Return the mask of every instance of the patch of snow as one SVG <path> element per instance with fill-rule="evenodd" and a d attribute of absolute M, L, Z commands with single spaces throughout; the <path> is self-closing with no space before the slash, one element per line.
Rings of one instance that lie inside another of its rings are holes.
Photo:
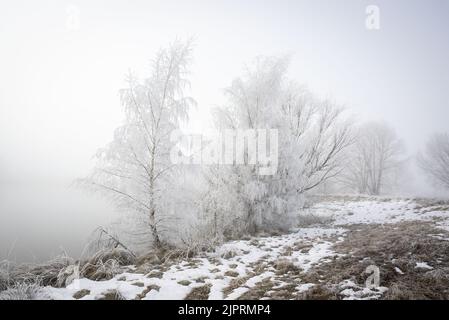
<path fill-rule="evenodd" d="M 339 201 L 319 203 L 312 208 L 312 212 L 316 212 L 321 215 L 330 217 L 334 220 L 333 224 L 336 226 L 341 226 L 353 224 L 375 224 L 396 223 L 406 221 L 430 221 L 439 218 L 444 219 L 439 224 L 441 228 L 449 230 L 449 211 L 425 210 L 417 209 L 417 204 L 414 200 L 395 199 L 390 201 L 385 199 L 380 198 L 376 200 L 353 201 L 349 202 L 343 200 Z"/>
<path fill-rule="evenodd" d="M 434 268 L 430 266 L 425 262 L 417 262 L 415 268 L 420 269 L 425 269 L 430 270 L 434 269 Z"/>
<path fill-rule="evenodd" d="M 295 290 L 300 293 L 308 291 L 308 290 L 314 286 L 316 285 L 312 283 L 305 283 L 307 284 L 302 284 L 296 287 Z"/>
<path fill-rule="evenodd" d="M 81 300 L 97 299 L 101 298 L 103 294 L 111 290 L 117 290 L 125 299 L 133 299 L 147 289 L 148 293 L 142 299 L 183 299 L 194 288 L 206 284 L 210 285 L 209 299 L 224 299 L 223 289 L 227 287 L 234 277 L 225 275 L 226 271 L 236 271 L 242 278 L 254 269 L 249 265 L 259 261 L 274 263 L 281 257 L 289 260 L 295 265 L 305 271 L 317 264 L 324 258 L 336 255 L 331 249 L 332 243 L 321 239 L 336 236 L 344 236 L 345 230 L 341 228 L 329 228 L 315 227 L 296 229 L 292 233 L 280 236 L 234 241 L 219 246 L 214 253 L 210 253 L 203 257 L 194 259 L 195 263 L 191 265 L 186 261 L 173 265 L 163 273 L 162 277 L 148 277 L 142 274 L 128 272 L 117 275 L 113 279 L 105 281 L 93 281 L 86 279 L 80 279 L 65 288 L 59 288 L 45 287 L 52 299 L 74 299 L 73 295 L 80 290 L 90 290 Z M 268 271 L 250 278 L 238 288 L 231 292 L 225 299 L 235 299 L 264 279 L 274 276 L 274 270 L 267 269 Z M 286 250 L 291 250 L 298 242 L 312 246 L 307 252 L 293 251 L 290 257 L 284 254 Z M 158 286 L 159 290 L 153 289 L 148 291 L 148 286 Z M 141 282 L 143 286 L 132 285 L 136 282 Z M 204 282 L 196 282 L 197 278 L 202 278 Z M 191 282 L 179 283 L 183 280 Z M 211 272 L 215 268 L 217 272 Z"/>
<path fill-rule="evenodd" d="M 373 300 L 381 298 L 384 293 L 389 289 L 385 287 L 378 287 L 374 288 L 362 287 L 356 284 L 350 280 L 345 280 L 340 283 L 338 287 L 343 290 L 338 293 L 343 296 L 343 300 Z"/>
<path fill-rule="evenodd" d="M 298 251 L 293 252 L 292 255 L 293 261 L 296 266 L 301 268 L 306 273 L 313 265 L 318 263 L 321 259 L 333 256 L 337 254 L 330 248 L 334 245 L 330 242 L 323 242 L 317 244 L 310 249 L 307 253 L 302 253 Z"/>
<path fill-rule="evenodd" d="M 402 270 L 397 267 L 395 267 L 395 270 L 398 274 L 403 275 L 404 273 Z"/>

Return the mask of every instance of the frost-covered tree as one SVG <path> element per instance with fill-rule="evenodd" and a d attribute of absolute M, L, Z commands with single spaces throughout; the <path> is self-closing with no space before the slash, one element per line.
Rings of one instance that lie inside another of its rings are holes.
<path fill-rule="evenodd" d="M 173 183 L 178 179 L 177 168 L 170 162 L 170 133 L 179 127 L 181 121 L 187 120 L 189 107 L 195 102 L 184 93 L 190 83 L 186 80 L 191 53 L 191 43 L 176 42 L 167 48 L 159 51 L 153 61 L 150 76 L 141 82 L 130 74 L 127 79 L 128 87 L 120 91 L 121 102 L 125 112 L 125 119 L 123 124 L 115 130 L 113 140 L 106 147 L 99 150 L 97 154 L 97 164 L 92 174 L 86 181 L 112 198 L 118 206 L 136 213 L 145 227 L 144 234 L 150 235 L 152 243 L 155 247 L 160 247 L 163 241 L 161 232 L 167 228 L 163 224 L 168 216 L 171 203 L 169 190 L 174 190 Z"/>
<path fill-rule="evenodd" d="M 199 201 L 200 213 L 199 218 L 205 229 L 209 230 L 211 238 L 213 238 L 215 242 L 219 242 L 226 238 L 238 238 L 241 234 L 245 232 L 244 224 L 240 217 L 244 209 L 244 203 L 239 200 L 238 189 L 238 176 L 232 173 L 231 169 L 218 166 L 212 166 L 203 169 L 203 176 L 206 182 L 205 189 L 202 193 L 201 201 Z"/>
<path fill-rule="evenodd" d="M 422 169 L 437 183 L 445 188 L 449 189 L 449 134 L 445 133 L 436 134 L 430 138 L 425 149 L 424 153 L 419 154 L 418 159 L 419 164 Z"/>
<path fill-rule="evenodd" d="M 288 65 L 287 58 L 258 58 L 253 66 L 248 68 L 243 76 L 234 80 L 226 92 L 229 104 L 216 110 L 216 121 L 220 129 L 278 129 L 278 165 L 275 175 L 258 175 L 258 164 L 251 165 L 224 167 L 214 174 L 219 177 L 213 187 L 218 188 L 235 202 L 241 204 L 241 212 L 236 216 L 234 225 L 239 226 L 251 234 L 263 228 L 283 228 L 290 227 L 295 210 L 299 208 L 303 195 L 339 173 L 341 169 L 341 153 L 351 142 L 350 126 L 343 115 L 342 109 L 330 101 L 316 99 L 304 88 L 296 85 L 287 78 L 286 73 Z"/>
<path fill-rule="evenodd" d="M 386 124 L 381 122 L 372 122 L 363 125 L 358 128 L 355 142 L 347 154 L 347 165 L 342 180 L 349 188 L 362 194 L 378 195 L 387 189 L 392 187 L 399 174 L 401 166 L 404 162 L 403 154 L 404 148 L 402 142 L 397 136 L 394 130 Z"/>

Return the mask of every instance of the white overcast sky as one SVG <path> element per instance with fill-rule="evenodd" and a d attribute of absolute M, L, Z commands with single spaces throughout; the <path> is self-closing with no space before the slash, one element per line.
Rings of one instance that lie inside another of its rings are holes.
<path fill-rule="evenodd" d="M 44 177 L 83 174 L 89 168 L 91 155 L 111 138 L 113 128 L 120 122 L 121 112 L 117 92 L 122 87 L 125 73 L 131 69 L 144 76 L 150 59 L 158 48 L 178 38 L 194 37 L 196 43 L 192 71 L 192 94 L 199 103 L 199 111 L 192 118 L 194 128 L 208 127 L 204 115 L 211 106 L 221 102 L 221 92 L 242 69 L 244 64 L 258 55 L 292 54 L 291 76 L 306 84 L 317 93 L 330 96 L 349 107 L 363 119 L 384 119 L 391 123 L 413 151 L 420 146 L 430 132 L 448 130 L 449 106 L 449 0 L 423 1 L 362 1 L 358 0 L 300 1 L 124 1 L 19 1 L 1 1 L 0 9 L 0 163 L 4 172 Z M 380 9 L 380 31 L 369 31 L 365 28 L 366 6 L 375 3 Z M 79 11 L 79 30 L 72 31 L 65 26 L 72 13 L 71 6 Z"/>
<path fill-rule="evenodd" d="M 208 108 L 222 102 L 222 89 L 241 73 L 244 64 L 259 55 L 291 54 L 292 58 L 290 75 L 320 95 L 328 96 L 345 105 L 361 120 L 387 120 L 406 143 L 411 156 L 422 146 L 430 133 L 449 130 L 449 0 L 418 1 L 400 0 L 254 1 L 250 0 L 232 1 L 136 1 L 44 1 L 5 1 L 0 2 L 0 182 L 12 192 L 12 183 L 36 181 L 40 185 L 54 181 L 68 182 L 88 173 L 95 150 L 109 141 L 122 116 L 117 90 L 124 86 L 124 76 L 130 68 L 144 77 L 150 60 L 158 49 L 177 39 L 195 38 L 194 61 L 192 68 L 192 96 L 198 101 L 198 111 L 192 114 L 192 127 L 198 130 L 208 129 Z M 380 10 L 380 30 L 370 31 L 365 26 L 367 5 L 377 5 Z M 14 203 L 6 204 L 4 200 L 0 217 L 4 227 L 11 218 L 9 210 Z M 78 11 L 79 28 L 67 28 L 67 21 Z M 23 199 L 17 190 L 15 197 Z"/>

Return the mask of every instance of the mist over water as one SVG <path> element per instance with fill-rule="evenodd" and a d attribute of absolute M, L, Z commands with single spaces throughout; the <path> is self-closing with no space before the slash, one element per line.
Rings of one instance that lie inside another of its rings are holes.
<path fill-rule="evenodd" d="M 94 196 L 90 196 L 85 192 L 71 187 L 69 183 L 48 183 L 37 181 L 33 182 L 21 182 L 1 183 L 0 188 L 0 244 L 0 258 L 18 262 L 38 262 L 47 260 L 63 252 L 75 258 L 79 257 L 90 234 L 96 227 L 109 224 L 117 217 L 113 208 L 105 202 Z"/>

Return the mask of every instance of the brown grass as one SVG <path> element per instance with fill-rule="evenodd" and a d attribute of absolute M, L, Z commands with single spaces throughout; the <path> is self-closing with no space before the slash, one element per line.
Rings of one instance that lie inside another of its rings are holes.
<path fill-rule="evenodd" d="M 160 286 L 153 284 L 148 286 L 139 294 L 137 294 L 135 300 L 140 300 L 144 298 L 151 290 L 155 290 L 158 291 L 160 290 Z"/>
<path fill-rule="evenodd" d="M 90 290 L 86 289 L 82 289 L 73 294 L 73 298 L 78 299 L 80 299 L 84 297 L 85 296 L 90 294 Z"/>
<path fill-rule="evenodd" d="M 22 264 L 15 266 L 11 266 L 8 272 L 8 281 L 7 285 L 12 285 L 16 283 L 37 283 L 43 286 L 49 286 L 60 287 L 61 285 L 60 281 L 58 281 L 58 277 L 61 271 L 74 263 L 73 259 L 64 254 L 63 254 L 47 262 L 36 264 Z M 1 283 L 0 286 L 4 286 Z"/>
<path fill-rule="evenodd" d="M 251 288 L 246 292 L 241 295 L 238 299 L 241 300 L 259 300 L 262 298 L 267 296 L 266 293 L 271 290 L 274 285 L 274 284 L 268 277 L 257 283 L 257 285 L 252 288 Z"/>
<path fill-rule="evenodd" d="M 185 298 L 185 300 L 207 300 L 209 296 L 211 285 L 209 284 L 205 284 L 205 285 L 198 287 L 193 288 L 190 292 Z"/>
<path fill-rule="evenodd" d="M 112 289 L 114 290 L 109 290 L 104 293 L 102 293 L 102 296 L 97 300 L 125 300 L 125 299 L 118 290 Z"/>
<path fill-rule="evenodd" d="M 449 299 L 449 242 L 432 237 L 431 234 L 441 234 L 442 230 L 437 230 L 431 223 L 423 222 L 403 222 L 398 224 L 380 225 L 356 225 L 350 226 L 347 235 L 343 241 L 336 244 L 333 249 L 342 255 L 336 256 L 306 272 L 302 271 L 294 266 L 288 259 L 280 259 L 273 263 L 261 261 L 252 265 L 254 273 L 246 277 L 234 279 L 226 289 L 226 294 L 244 285 L 249 278 L 265 271 L 270 267 L 274 267 L 276 274 L 274 279 L 265 279 L 257 284 L 242 295 L 239 299 L 259 299 L 264 298 L 283 299 L 333 300 L 345 298 L 340 292 L 344 289 L 340 284 L 345 280 L 350 280 L 363 289 L 368 275 L 364 272 L 369 265 L 377 265 L 380 270 L 380 285 L 389 288 L 381 299 Z M 316 284 L 305 292 L 299 293 L 295 287 L 304 283 L 311 283 Z M 287 256 L 292 250 L 309 250 L 308 246 L 298 243 L 285 252 Z M 416 262 L 427 262 L 434 270 L 417 269 Z M 397 266 L 404 274 L 400 274 L 395 270 Z M 278 286 L 276 282 L 285 284 Z"/>
<path fill-rule="evenodd" d="M 324 280 L 326 284 L 321 287 L 316 287 L 303 294 L 302 298 L 307 299 L 338 297 L 338 284 L 344 280 L 350 279 L 363 288 L 367 276 L 364 272 L 369 265 L 377 265 L 380 269 L 380 285 L 389 288 L 383 299 L 449 299 L 449 246 L 448 242 L 436 239 L 428 234 L 442 232 L 435 230 L 431 223 L 421 222 L 403 222 L 398 224 L 382 225 L 365 225 L 353 226 L 344 241 L 336 245 L 334 249 L 338 252 L 347 254 L 342 257 L 335 257 L 331 262 L 325 263 L 318 267 L 312 272 L 302 275 L 304 282 L 318 283 Z M 416 262 L 426 262 L 435 269 L 433 270 L 416 269 Z M 400 274 L 395 270 L 397 266 L 404 274 Z"/>
<path fill-rule="evenodd" d="M 162 271 L 158 270 L 154 270 L 152 271 L 145 276 L 148 278 L 157 278 L 161 279 L 162 278 L 164 273 Z"/>
<path fill-rule="evenodd" d="M 191 281 L 187 280 L 181 280 L 177 282 L 179 284 L 185 286 L 187 286 L 191 284 Z"/>
<path fill-rule="evenodd" d="M 232 279 L 227 287 L 223 288 L 222 293 L 223 291 L 224 297 L 227 297 L 231 292 L 240 287 L 244 285 L 249 278 L 251 278 L 250 274 L 246 276 L 240 277 Z"/>
<path fill-rule="evenodd" d="M 305 293 L 300 293 L 297 297 L 297 299 L 302 300 L 338 300 L 339 298 L 335 289 L 331 287 L 324 285 L 317 285 L 304 292 Z"/>
<path fill-rule="evenodd" d="M 133 285 L 139 287 L 143 287 L 146 285 L 142 282 L 138 282 L 140 281 L 131 283 Z"/>
<path fill-rule="evenodd" d="M 232 270 L 229 270 L 225 272 L 224 275 L 230 277 L 238 277 L 239 275 L 240 274 L 236 271 Z"/>
<path fill-rule="evenodd" d="M 274 266 L 276 270 L 276 274 L 278 275 L 282 275 L 290 273 L 298 273 L 300 272 L 300 268 L 296 267 L 290 260 L 284 259 L 280 259 L 275 262 Z"/>

